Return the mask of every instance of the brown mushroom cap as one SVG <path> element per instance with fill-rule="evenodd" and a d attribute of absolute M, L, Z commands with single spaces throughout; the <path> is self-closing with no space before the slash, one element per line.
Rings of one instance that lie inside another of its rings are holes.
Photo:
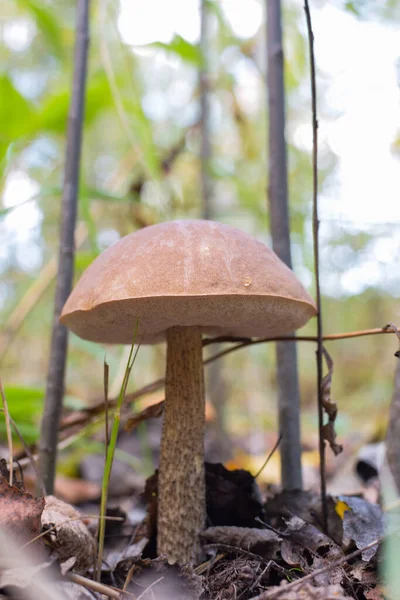
<path fill-rule="evenodd" d="M 61 322 L 82 338 L 96 342 L 131 344 L 137 318 L 142 343 L 154 343 L 165 339 L 165 331 L 173 326 L 200 326 L 204 334 L 215 336 L 259 337 L 281 335 L 297 329 L 316 314 L 316 307 L 311 297 L 291 270 L 265 245 L 236 228 L 216 222 L 200 220 L 181 220 L 149 226 L 125 237 L 104 251 L 87 269 L 66 302 L 61 315 Z"/>

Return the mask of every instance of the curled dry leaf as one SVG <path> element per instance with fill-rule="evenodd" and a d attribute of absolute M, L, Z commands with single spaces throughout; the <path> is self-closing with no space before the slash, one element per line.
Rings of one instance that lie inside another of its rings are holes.
<path fill-rule="evenodd" d="M 82 520 L 82 515 L 74 508 L 70 505 L 52 496 L 47 496 L 44 510 L 42 516 L 42 526 L 48 528 L 55 527 L 54 534 L 51 534 L 51 545 L 55 556 L 60 562 L 64 562 L 72 558 L 76 558 L 73 567 L 75 572 L 82 573 L 87 571 L 93 564 L 95 557 L 95 541 L 93 537 Z"/>
<path fill-rule="evenodd" d="M 344 503 L 347 507 L 343 514 L 343 543 L 347 545 L 353 540 L 359 549 L 363 548 L 382 536 L 384 532 L 384 520 L 383 513 L 379 505 L 371 503 L 362 498 L 347 496 L 338 496 L 339 500 Z M 376 545 L 364 551 L 361 556 L 364 561 L 370 561 L 378 549 Z"/>
<path fill-rule="evenodd" d="M 333 401 L 331 397 L 331 389 L 333 369 L 333 361 L 326 349 L 323 346 L 322 351 L 328 367 L 328 372 L 324 377 L 322 381 L 322 404 L 325 411 L 328 416 L 328 422 L 323 426 L 322 431 L 323 438 L 328 442 L 335 455 L 341 454 L 343 447 L 335 442 L 337 435 L 336 437 L 335 425 L 338 409 L 336 402 Z"/>
<path fill-rule="evenodd" d="M 255 553 L 264 558 L 275 559 L 279 550 L 279 545 L 282 540 L 277 533 L 267 529 L 262 529 L 241 527 L 229 526 L 220 526 L 218 527 L 211 527 L 205 530 L 201 535 L 202 539 L 207 543 L 222 544 L 231 546 Z"/>
<path fill-rule="evenodd" d="M 31 543 L 41 532 L 41 516 L 44 508 L 45 502 L 44 498 L 35 498 L 30 494 L 23 491 L 14 486 L 10 486 L 5 478 L 0 475 L 0 528 L 19 545 L 29 543 L 37 558 L 44 556 L 44 544 L 42 539 L 38 539 Z M 0 557 L 7 556 L 7 548 L 0 547 Z"/>
<path fill-rule="evenodd" d="M 164 409 L 164 400 L 161 401 L 146 408 L 136 415 L 128 419 L 125 425 L 125 430 L 129 432 L 137 428 L 139 424 L 151 418 L 158 418 L 162 416 Z"/>

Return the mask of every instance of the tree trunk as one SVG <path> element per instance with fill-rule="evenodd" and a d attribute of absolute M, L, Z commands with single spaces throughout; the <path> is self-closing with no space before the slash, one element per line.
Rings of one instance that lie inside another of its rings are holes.
<path fill-rule="evenodd" d="M 288 266 L 292 267 L 290 244 L 287 179 L 287 164 L 285 132 L 284 54 L 283 50 L 280 0 L 267 0 L 267 75 L 269 118 L 269 159 L 268 192 L 271 230 L 273 250 Z M 279 416 L 279 424 L 282 440 L 280 446 L 282 487 L 287 490 L 302 489 L 300 427 L 300 401 L 297 368 L 297 356 L 295 343 L 278 342 L 276 346 Z"/>

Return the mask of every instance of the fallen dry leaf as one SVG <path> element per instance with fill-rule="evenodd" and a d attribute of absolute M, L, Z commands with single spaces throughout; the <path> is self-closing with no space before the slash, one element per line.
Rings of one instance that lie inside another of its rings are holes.
<path fill-rule="evenodd" d="M 343 557 L 343 551 L 331 539 L 315 527 L 305 522 L 298 517 L 294 516 L 287 522 L 286 536 L 282 542 L 281 547 L 281 551 L 282 557 L 287 564 L 293 566 L 299 566 L 304 572 L 309 573 L 337 560 Z M 319 585 L 326 586 L 340 583 L 343 579 L 345 575 L 343 567 L 338 567 L 317 576 L 316 581 Z"/>
<path fill-rule="evenodd" d="M 10 485 L 4 477 L 0 476 L 0 528 L 6 531 L 7 535 L 11 535 L 16 543 L 20 545 L 30 542 L 41 533 L 41 516 L 44 508 L 45 502 L 44 498 L 35 498 L 30 494 L 22 491 L 16 487 Z M 34 541 L 34 552 L 41 552 L 43 557 L 44 544 L 42 539 Z"/>
<path fill-rule="evenodd" d="M 64 562 L 72 558 L 76 558 L 72 569 L 78 573 L 84 573 L 93 565 L 95 557 L 95 541 L 93 537 L 82 520 L 82 516 L 75 508 L 53 496 L 47 496 L 44 510 L 42 516 L 42 524 L 43 528 L 50 528 L 54 526 L 55 530 L 51 534 L 51 545 L 54 555 L 60 562 Z"/>
<path fill-rule="evenodd" d="M 384 522 L 383 513 L 379 505 L 371 503 L 362 498 L 349 496 L 338 496 L 339 500 L 349 507 L 345 510 L 343 516 L 343 543 L 347 545 L 353 540 L 358 548 L 361 549 L 382 536 L 384 532 Z M 375 554 L 378 548 L 377 545 L 363 552 L 361 556 L 364 561 L 369 561 Z"/>
<path fill-rule="evenodd" d="M 249 551 L 259 555 L 264 558 L 272 559 L 276 558 L 279 549 L 279 545 L 282 539 L 278 534 L 268 529 L 263 529 L 228 526 L 221 526 L 217 527 L 211 527 L 206 530 L 200 535 L 205 543 L 222 544 L 227 545 Z"/>

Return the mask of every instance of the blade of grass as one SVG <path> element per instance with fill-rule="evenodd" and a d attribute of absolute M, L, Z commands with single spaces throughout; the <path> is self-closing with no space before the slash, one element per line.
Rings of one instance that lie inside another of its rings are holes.
<path fill-rule="evenodd" d="M 108 394 L 109 386 L 109 366 L 107 362 L 105 356 L 104 363 L 104 391 L 105 413 L 105 447 L 106 451 L 105 458 L 107 458 L 107 451 L 109 443 L 109 398 Z"/>
<path fill-rule="evenodd" d="M 105 519 L 109 485 L 112 467 L 118 435 L 121 415 L 121 409 L 125 396 L 127 386 L 132 368 L 137 356 L 138 351 L 140 346 L 138 345 L 135 352 L 134 351 L 137 334 L 138 322 L 137 322 L 129 355 L 119 395 L 117 400 L 112 425 L 109 443 L 107 449 L 104 473 L 103 477 L 101 499 L 100 513 L 101 519 L 99 525 L 97 575 L 97 580 L 100 581 L 101 573 L 102 560 L 104 548 L 105 526 Z"/>

